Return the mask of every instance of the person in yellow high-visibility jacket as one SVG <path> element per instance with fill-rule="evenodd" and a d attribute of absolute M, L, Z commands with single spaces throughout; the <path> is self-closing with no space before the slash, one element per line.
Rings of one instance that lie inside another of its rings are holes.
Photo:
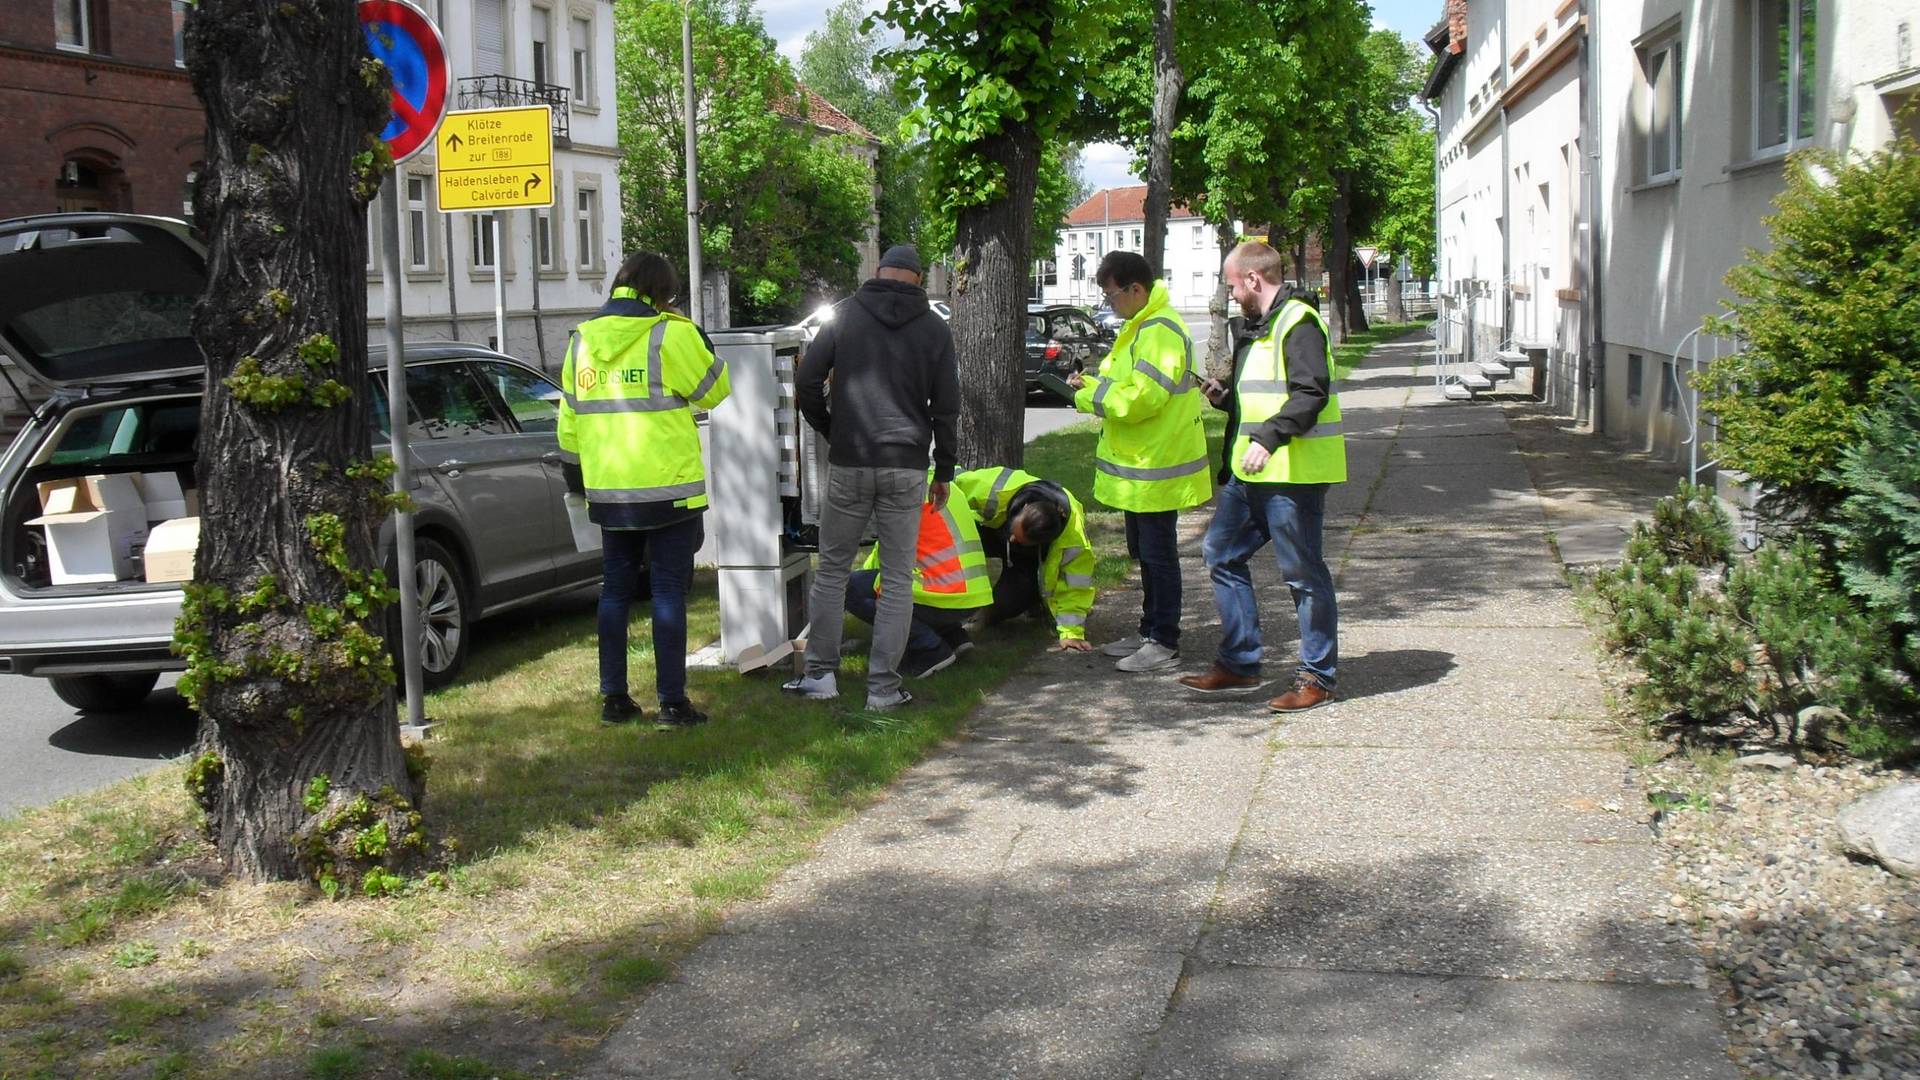
<path fill-rule="evenodd" d="M 1101 434 L 1096 452 L 1094 497 L 1124 513 L 1128 555 L 1139 562 L 1144 596 L 1138 634 L 1108 643 L 1101 651 L 1119 659 L 1116 665 L 1121 671 L 1144 672 L 1168 668 L 1178 663 L 1182 590 L 1177 540 L 1179 511 L 1206 503 L 1212 494 L 1191 335 L 1145 258 L 1136 252 L 1113 251 L 1101 259 L 1095 278 L 1113 311 L 1127 320 L 1097 374 L 1073 376 L 1076 408 L 1101 418 Z"/>
<path fill-rule="evenodd" d="M 1293 598 L 1300 629 L 1300 659 L 1290 688 L 1268 703 L 1274 712 L 1297 712 L 1333 700 L 1337 662 L 1337 609 L 1333 580 L 1322 553 L 1324 506 L 1329 487 L 1348 479 L 1340 403 L 1333 389 L 1333 352 L 1327 325 L 1316 309 L 1282 283 L 1283 257 L 1265 242 L 1240 243 L 1224 263 L 1223 274 L 1249 321 L 1235 342 L 1235 366 L 1230 386 L 1209 381 L 1207 395 L 1227 413 L 1219 498 L 1202 546 L 1224 630 L 1216 661 L 1206 673 L 1180 678 L 1181 685 L 1202 693 L 1247 691 L 1260 686 L 1263 652 L 1257 602 L 1249 567 L 1249 559 L 1271 540 L 1278 565 Z"/>
<path fill-rule="evenodd" d="M 911 575 L 913 601 L 905 651 L 898 670 L 903 677 L 922 678 L 953 665 L 967 638 L 960 625 L 980 609 L 992 604 L 994 596 L 975 514 L 965 500 L 951 498 L 939 506 L 930 500 L 922 504 Z M 876 624 L 881 586 L 882 550 L 875 544 L 863 568 L 850 574 L 846 597 L 846 611 L 871 626 Z"/>
<path fill-rule="evenodd" d="M 658 725 L 662 729 L 695 725 L 708 719 L 685 696 L 686 598 L 696 553 L 704 539 L 703 513 L 708 503 L 705 469 L 692 410 L 713 408 L 730 394 L 729 372 L 701 330 L 672 307 L 678 291 L 677 273 L 662 255 L 643 251 L 630 256 L 616 273 L 609 299 L 594 317 L 579 325 L 570 341 L 561 372 L 562 399 L 557 432 L 570 487 L 585 494 L 590 519 L 602 528 L 603 580 L 598 615 L 602 721 L 628 723 L 642 714 L 627 691 L 627 613 L 641 590 L 642 573 L 650 577 Z"/>
<path fill-rule="evenodd" d="M 1095 598 L 1093 583 L 1095 555 L 1087 536 L 1084 511 L 1078 500 L 1061 485 L 1010 467 L 987 467 L 956 474 L 953 488 L 979 518 L 981 541 L 988 557 L 1002 559 L 1002 569 L 993 586 L 993 602 L 984 620 L 989 626 L 1042 608 L 1052 620 L 1062 651 L 1090 651 L 1084 627 Z"/>

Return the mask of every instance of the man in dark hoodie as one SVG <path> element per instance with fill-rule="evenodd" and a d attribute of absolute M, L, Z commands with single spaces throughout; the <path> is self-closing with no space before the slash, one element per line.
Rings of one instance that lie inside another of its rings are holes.
<path fill-rule="evenodd" d="M 921 283 L 921 263 L 913 246 L 896 245 L 882 256 L 877 274 L 840 305 L 808 349 L 797 375 L 798 404 L 808 423 L 829 440 L 830 477 L 819 528 L 820 554 L 811 594 L 805 674 L 783 688 L 819 701 L 837 697 L 837 674 L 848 576 L 869 521 L 875 525 L 880 555 L 880 594 L 869 664 L 866 704 L 869 709 L 891 709 L 910 703 L 899 668 L 906 649 L 913 607 L 912 580 L 922 503 L 944 508 L 957 457 L 956 423 L 961 404 L 953 341 L 946 322 L 931 310 Z M 929 484 L 929 450 L 934 470 Z"/>

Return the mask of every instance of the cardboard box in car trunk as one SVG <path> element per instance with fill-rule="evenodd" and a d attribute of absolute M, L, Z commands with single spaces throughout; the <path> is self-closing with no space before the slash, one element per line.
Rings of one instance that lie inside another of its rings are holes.
<path fill-rule="evenodd" d="M 145 547 L 144 559 L 145 577 L 148 582 L 186 581 L 192 578 L 200 530 L 200 520 L 197 516 L 172 519 L 153 526 Z"/>
<path fill-rule="evenodd" d="M 106 474 L 43 482 L 38 486 L 43 515 L 24 524 L 44 526 L 49 550 L 51 583 L 58 584 L 109 582 L 133 577 L 133 558 L 147 535 L 146 509 L 131 474 Z"/>

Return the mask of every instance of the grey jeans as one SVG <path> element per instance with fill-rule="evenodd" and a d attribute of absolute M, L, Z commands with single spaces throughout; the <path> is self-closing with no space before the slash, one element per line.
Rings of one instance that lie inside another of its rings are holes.
<path fill-rule="evenodd" d="M 925 498 L 927 479 L 925 470 L 834 465 L 831 470 L 819 528 L 819 557 L 810 597 L 806 673 L 812 677 L 834 672 L 838 667 L 848 579 L 869 520 L 874 522 L 881 558 L 881 589 L 870 652 L 867 699 L 885 701 L 900 693 L 902 680 L 897 669 L 905 650 L 913 609 L 911 570 L 915 562 L 921 508 Z"/>

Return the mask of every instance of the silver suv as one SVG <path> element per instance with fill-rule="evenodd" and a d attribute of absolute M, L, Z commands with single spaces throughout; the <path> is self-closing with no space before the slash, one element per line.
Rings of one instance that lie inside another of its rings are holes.
<path fill-rule="evenodd" d="M 61 699 L 81 710 L 130 708 L 145 698 L 162 672 L 183 666 L 169 648 L 182 596 L 179 583 L 149 583 L 140 577 L 83 584 L 55 583 L 44 526 L 30 524 L 42 513 L 39 484 L 85 475 L 171 473 L 192 498 L 204 363 L 189 330 L 190 310 L 205 286 L 204 251 L 180 221 L 118 214 L 64 214 L 0 221 L 0 350 L 53 391 L 0 459 L 0 671 L 48 678 Z M 599 580 L 599 553 L 577 551 L 563 503 L 565 484 L 555 432 L 560 391 L 537 370 L 475 344 L 408 344 L 406 354 L 423 648 L 426 686 L 450 682 L 466 656 L 472 621 Z M 383 352 L 375 351 L 366 388 L 381 432 L 388 430 Z M 393 575 L 390 521 L 381 531 L 381 550 Z"/>

